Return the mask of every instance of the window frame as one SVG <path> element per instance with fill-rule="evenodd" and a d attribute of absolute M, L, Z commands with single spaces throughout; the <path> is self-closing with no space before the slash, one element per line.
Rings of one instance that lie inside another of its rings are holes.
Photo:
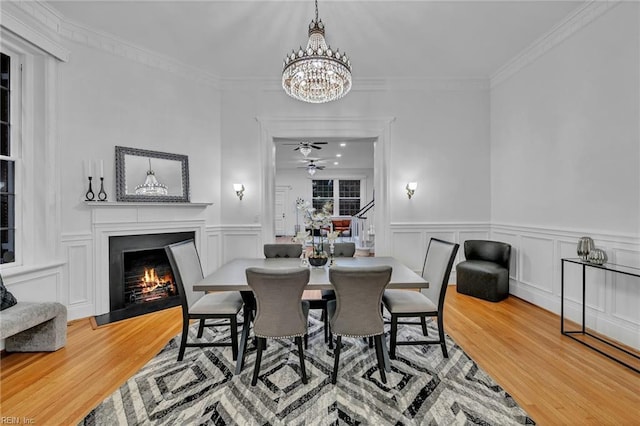
<path fill-rule="evenodd" d="M 332 216 L 338 217 L 351 216 L 353 215 L 340 215 L 340 181 L 360 181 L 359 197 L 357 197 L 360 201 L 359 206 L 360 204 L 359 210 L 362 209 L 363 203 L 363 193 L 365 190 L 365 179 L 354 177 L 350 178 L 346 177 L 336 178 L 328 178 L 322 178 L 312 179 L 312 190 L 311 199 L 313 204 L 316 199 L 321 199 L 325 201 L 326 197 L 314 197 L 313 192 L 313 181 L 332 181 L 333 189 L 333 195 L 331 200 L 333 203 L 333 211 Z M 356 197 L 342 197 L 345 199 L 356 199 Z"/>
<path fill-rule="evenodd" d="M 0 52 L 10 57 L 10 72 L 9 93 L 10 97 L 9 124 L 10 151 L 8 156 L 0 154 L 0 160 L 13 162 L 14 198 L 13 203 L 14 257 L 13 262 L 1 263 L 3 269 L 22 266 L 24 261 L 23 250 L 23 215 L 21 197 L 24 191 L 22 176 L 23 163 L 22 152 L 22 146 L 24 98 L 23 69 L 25 62 L 25 53 L 2 42 L 0 46 Z"/>

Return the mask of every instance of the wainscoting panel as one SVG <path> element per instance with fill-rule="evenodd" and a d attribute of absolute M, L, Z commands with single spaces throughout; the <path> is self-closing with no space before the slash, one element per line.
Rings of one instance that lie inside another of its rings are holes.
<path fill-rule="evenodd" d="M 222 262 L 221 241 L 222 240 L 220 231 L 207 226 L 205 233 L 205 240 L 203 243 L 207 250 L 207 255 L 206 262 L 203 261 L 203 271 L 205 275 L 211 273 L 221 266 Z"/>
<path fill-rule="evenodd" d="M 94 274 L 93 259 L 93 243 L 92 234 L 63 234 L 61 238 L 62 240 L 62 250 L 66 261 L 63 267 L 64 299 L 67 306 L 69 320 L 92 316 L 95 310 L 95 298 L 94 291 L 95 287 L 93 281 Z"/>
<path fill-rule="evenodd" d="M 561 258 L 577 258 L 576 250 L 578 239 L 587 234 L 594 239 L 596 247 L 603 249 L 607 253 L 610 263 L 614 263 L 640 267 L 640 238 L 623 235 L 596 234 L 581 230 L 565 230 L 536 227 L 494 224 L 491 228 L 491 239 L 508 242 L 517 248 L 517 272 L 512 275 L 510 293 L 552 312 L 560 315 L 561 285 Z M 596 331 L 640 350 L 640 279 L 586 267 L 586 326 Z M 564 280 L 565 285 L 564 294 L 565 318 L 581 323 L 582 311 L 582 266 L 565 263 Z"/>
<path fill-rule="evenodd" d="M 392 234 L 391 247 L 393 256 L 402 260 L 404 264 L 413 270 L 419 272 L 422 270 L 424 260 L 424 256 L 426 248 L 425 236 L 423 232 L 409 231 L 397 231 Z"/>
<path fill-rule="evenodd" d="M 495 241 L 503 242 L 511 245 L 511 252 L 509 274 L 510 280 L 517 280 L 519 271 L 519 261 L 518 263 L 520 249 L 519 247 L 520 241 L 517 234 L 502 232 L 493 232 L 491 239 Z"/>
<path fill-rule="evenodd" d="M 390 234 L 392 252 L 391 255 L 399 259 L 417 273 L 421 273 L 429 240 L 435 238 L 457 243 L 461 245 L 451 273 L 450 283 L 455 283 L 456 274 L 455 265 L 464 258 L 462 245 L 466 239 L 487 239 L 489 234 L 489 225 L 482 223 L 449 223 L 445 224 L 429 223 L 403 224 L 392 224 Z"/>
<path fill-rule="evenodd" d="M 62 265 L 54 264 L 55 265 L 46 266 L 39 268 L 35 268 L 27 272 L 18 274 L 5 274 L 3 270 L 3 280 L 8 290 L 15 296 L 18 301 L 42 302 L 53 301 L 62 301 Z"/>
<path fill-rule="evenodd" d="M 262 234 L 260 226 L 247 225 L 247 226 L 222 227 L 222 242 L 223 264 L 237 258 L 258 257 L 263 257 Z"/>
<path fill-rule="evenodd" d="M 611 311 L 614 317 L 632 324 L 640 325 L 640 278 L 619 274 L 612 274 L 612 282 L 611 289 L 613 297 L 611 299 Z M 612 262 L 619 264 L 640 267 L 640 252 L 626 249 L 614 249 L 612 255 Z M 640 268 L 635 272 L 640 273 Z"/>
<path fill-rule="evenodd" d="M 553 293 L 553 273 L 554 245 L 553 239 L 549 238 L 526 236 L 522 236 L 520 245 L 522 248 L 519 254 L 520 272 L 521 270 L 520 281 L 525 284 L 545 292 Z"/>

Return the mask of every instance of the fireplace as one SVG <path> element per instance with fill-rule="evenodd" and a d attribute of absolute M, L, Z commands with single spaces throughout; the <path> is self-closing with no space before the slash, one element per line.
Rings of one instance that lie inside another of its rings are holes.
<path fill-rule="evenodd" d="M 109 236 L 109 299 L 110 311 L 103 315 L 96 316 L 96 323 L 100 325 L 179 305 L 180 300 L 172 270 L 164 248 L 167 245 L 195 238 L 195 232 L 177 232 L 169 233 L 116 236 Z"/>

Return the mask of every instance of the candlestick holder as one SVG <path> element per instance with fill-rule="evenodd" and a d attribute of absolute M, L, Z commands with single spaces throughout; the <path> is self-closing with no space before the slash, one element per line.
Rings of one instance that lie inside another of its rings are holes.
<path fill-rule="evenodd" d="M 107 194 L 104 190 L 104 178 L 102 177 L 100 177 L 100 190 L 98 194 L 98 200 L 101 201 L 106 201 L 107 199 Z"/>
<path fill-rule="evenodd" d="M 95 197 L 95 193 L 93 192 L 92 185 L 92 178 L 90 175 L 88 178 L 89 183 L 88 188 L 88 190 L 85 195 L 86 199 L 86 201 L 94 201 Z"/>

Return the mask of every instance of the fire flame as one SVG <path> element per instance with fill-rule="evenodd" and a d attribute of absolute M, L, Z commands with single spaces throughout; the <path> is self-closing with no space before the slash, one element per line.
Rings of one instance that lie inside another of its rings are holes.
<path fill-rule="evenodd" d="M 162 277 L 158 276 L 154 268 L 144 268 L 144 276 L 141 280 L 142 293 L 149 293 L 168 284 L 173 288 L 173 284 L 172 275 L 169 273 Z"/>

